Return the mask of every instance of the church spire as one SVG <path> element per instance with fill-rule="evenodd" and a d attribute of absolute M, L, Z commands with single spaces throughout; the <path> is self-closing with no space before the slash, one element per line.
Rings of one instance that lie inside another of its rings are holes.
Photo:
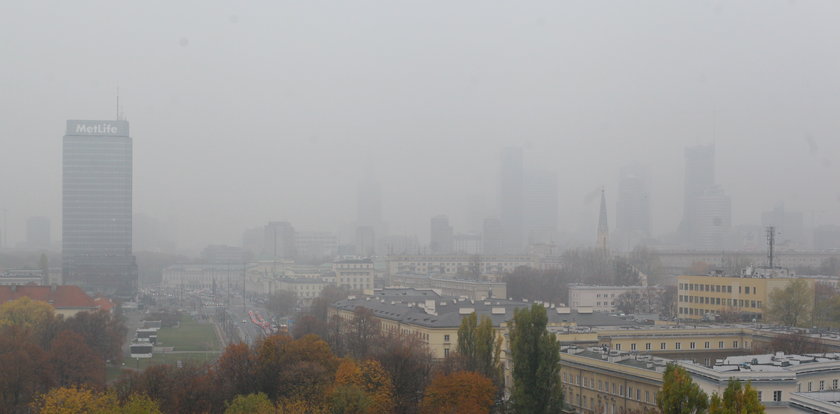
<path fill-rule="evenodd" d="M 597 231 L 597 247 L 605 253 L 608 251 L 608 238 L 609 232 L 606 205 L 605 193 L 602 187 L 601 197 L 599 219 Z"/>

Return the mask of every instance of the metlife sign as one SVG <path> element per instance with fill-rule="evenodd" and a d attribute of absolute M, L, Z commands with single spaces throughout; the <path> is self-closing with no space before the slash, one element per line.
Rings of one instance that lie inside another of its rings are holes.
<path fill-rule="evenodd" d="M 67 120 L 66 136 L 87 136 L 91 135 L 104 136 L 120 136 L 129 137 L 129 125 L 127 121 L 119 120 L 108 120 L 104 121 L 86 120 Z"/>

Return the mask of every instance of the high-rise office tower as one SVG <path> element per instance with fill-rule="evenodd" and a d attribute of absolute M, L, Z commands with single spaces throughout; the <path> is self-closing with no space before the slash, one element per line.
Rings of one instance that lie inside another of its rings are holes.
<path fill-rule="evenodd" d="M 723 189 L 715 184 L 715 145 L 688 147 L 685 152 L 686 163 L 684 197 L 684 209 L 680 232 L 684 243 L 693 248 L 713 250 L 723 248 L 723 244 L 731 227 L 731 209 L 729 197 L 725 195 Z"/>
<path fill-rule="evenodd" d="M 264 226 L 264 230 L 263 253 L 261 257 L 275 259 L 296 259 L 296 248 L 295 244 L 296 232 L 293 226 L 287 222 L 270 222 Z"/>
<path fill-rule="evenodd" d="M 524 222 L 527 235 L 527 239 L 530 244 L 547 243 L 557 241 L 559 204 L 559 191 L 556 173 L 535 170 L 526 173 L 525 186 Z"/>
<path fill-rule="evenodd" d="M 523 152 L 522 148 L 516 147 L 502 149 L 500 160 L 499 203 L 499 217 L 503 232 L 503 249 L 505 253 L 520 253 L 523 249 L 526 236 L 525 231 L 525 213 L 524 209 L 525 187 Z"/>
<path fill-rule="evenodd" d="M 357 246 L 357 250 L 365 252 L 364 256 L 372 256 L 381 252 L 385 252 L 385 240 L 388 234 L 388 228 L 382 217 L 382 204 L 380 184 L 370 175 L 359 183 L 357 194 L 357 218 L 356 222 L 357 230 L 357 235 L 360 228 L 364 228 L 361 233 L 365 235 L 361 240 L 357 236 L 357 241 L 364 240 L 365 246 Z"/>
<path fill-rule="evenodd" d="M 449 253 L 452 251 L 453 243 L 453 229 L 448 220 L 448 217 L 444 215 L 440 215 L 433 217 L 430 221 L 430 249 L 432 253 L 440 254 Z"/>
<path fill-rule="evenodd" d="M 50 248 L 51 242 L 51 226 L 49 218 L 45 217 L 30 217 L 27 221 L 26 245 L 28 248 L 41 249 L 46 249 Z"/>
<path fill-rule="evenodd" d="M 804 220 L 803 213 L 799 212 L 786 210 L 783 204 L 779 202 L 772 211 L 767 211 L 762 213 L 761 223 L 763 227 L 773 226 L 776 229 L 779 246 L 785 248 L 797 248 L 801 249 L 807 246 Z"/>
<path fill-rule="evenodd" d="M 88 291 L 128 298 L 137 291 L 137 266 L 132 251 L 132 186 L 133 170 L 132 139 L 129 135 L 129 125 L 127 121 L 87 121 L 69 120 L 63 142 L 62 251 L 63 257 L 62 273 L 65 284 L 78 285 Z"/>
<path fill-rule="evenodd" d="M 649 192 L 647 186 L 647 175 L 645 169 L 640 166 L 629 166 L 621 168 L 616 208 L 616 216 L 614 244 L 619 250 L 628 251 L 644 240 L 650 238 L 650 205 Z"/>

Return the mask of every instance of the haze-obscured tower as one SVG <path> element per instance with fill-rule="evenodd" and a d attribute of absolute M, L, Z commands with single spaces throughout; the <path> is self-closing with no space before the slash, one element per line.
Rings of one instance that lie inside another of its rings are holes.
<path fill-rule="evenodd" d="M 525 183 L 523 157 L 523 149 L 518 147 L 504 148 L 501 153 L 500 161 L 499 206 L 500 220 L 503 232 L 503 249 L 505 253 L 520 253 L 523 249 L 525 240 L 524 211 Z"/>
<path fill-rule="evenodd" d="M 433 217 L 430 221 L 430 249 L 432 253 L 440 254 L 449 253 L 452 251 L 453 243 L 453 227 L 449 224 L 448 217 L 444 215 L 440 215 Z"/>
<path fill-rule="evenodd" d="M 381 189 L 379 184 L 372 175 L 368 175 L 364 180 L 359 183 L 357 194 L 357 210 L 356 231 L 357 251 L 362 253 L 357 253 L 367 257 L 373 256 L 380 251 L 385 252 L 384 242 L 388 234 L 388 229 L 382 217 L 382 206 Z M 358 245 L 363 242 L 364 246 Z"/>
<path fill-rule="evenodd" d="M 544 171 L 529 171 L 526 176 L 525 185 L 525 192 L 524 221 L 527 234 L 527 240 L 531 244 L 549 243 L 555 241 L 558 237 L 559 189 L 556 173 Z"/>
<path fill-rule="evenodd" d="M 599 216 L 596 239 L 596 247 L 604 253 L 607 253 L 609 248 L 609 234 L 607 210 L 606 205 L 605 193 L 603 189 L 601 192 L 601 198 Z"/>
<path fill-rule="evenodd" d="M 62 273 L 65 284 L 77 285 L 88 291 L 129 298 L 136 292 L 138 276 L 136 262 L 132 250 L 132 192 L 133 166 L 132 139 L 129 135 L 129 125 L 127 121 L 87 121 L 69 120 L 63 142 L 62 251 L 63 257 Z"/>
<path fill-rule="evenodd" d="M 715 145 L 688 147 L 685 152 L 686 167 L 685 174 L 684 210 L 680 231 L 683 242 L 690 247 L 703 250 L 712 250 L 725 248 L 724 244 L 731 228 L 731 201 L 722 188 L 715 184 Z"/>
<path fill-rule="evenodd" d="M 647 184 L 647 175 L 645 169 L 640 166 L 628 166 L 621 169 L 619 182 L 618 197 L 616 204 L 616 220 L 613 241 L 619 250 L 628 251 L 644 240 L 650 238 L 650 200 Z"/>

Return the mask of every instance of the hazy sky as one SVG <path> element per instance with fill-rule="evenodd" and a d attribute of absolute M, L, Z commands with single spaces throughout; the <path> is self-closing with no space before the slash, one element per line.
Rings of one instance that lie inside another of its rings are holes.
<path fill-rule="evenodd" d="M 53 218 L 53 237 L 59 237 L 61 205 L 61 141 L 67 119 L 114 119 L 117 84 L 134 141 L 134 212 L 177 223 L 178 243 L 187 248 L 212 243 L 238 244 L 243 229 L 272 220 L 288 220 L 301 230 L 338 230 L 355 219 L 355 187 L 366 169 L 373 168 L 382 184 L 384 214 L 394 233 L 416 233 L 427 240 L 429 217 L 448 213 L 458 230 L 466 229 L 468 206 L 478 201 L 494 213 L 499 149 L 521 144 L 529 166 L 558 172 L 561 191 L 561 226 L 570 231 L 583 213 L 598 207 L 582 200 L 594 189 L 605 185 L 612 219 L 619 168 L 627 163 L 644 163 L 650 170 L 655 234 L 673 231 L 681 216 L 684 146 L 716 142 L 718 181 L 732 198 L 734 224 L 758 223 L 761 213 L 780 201 L 820 223 L 840 223 L 840 2 L 834 1 L 476 1 L 306 1 L 257 2 L 173 1 L 112 2 L 21 2 L 3 7 L 0 49 L 0 208 L 8 208 L 11 245 L 23 238 L 25 218 L 41 214 Z"/>

